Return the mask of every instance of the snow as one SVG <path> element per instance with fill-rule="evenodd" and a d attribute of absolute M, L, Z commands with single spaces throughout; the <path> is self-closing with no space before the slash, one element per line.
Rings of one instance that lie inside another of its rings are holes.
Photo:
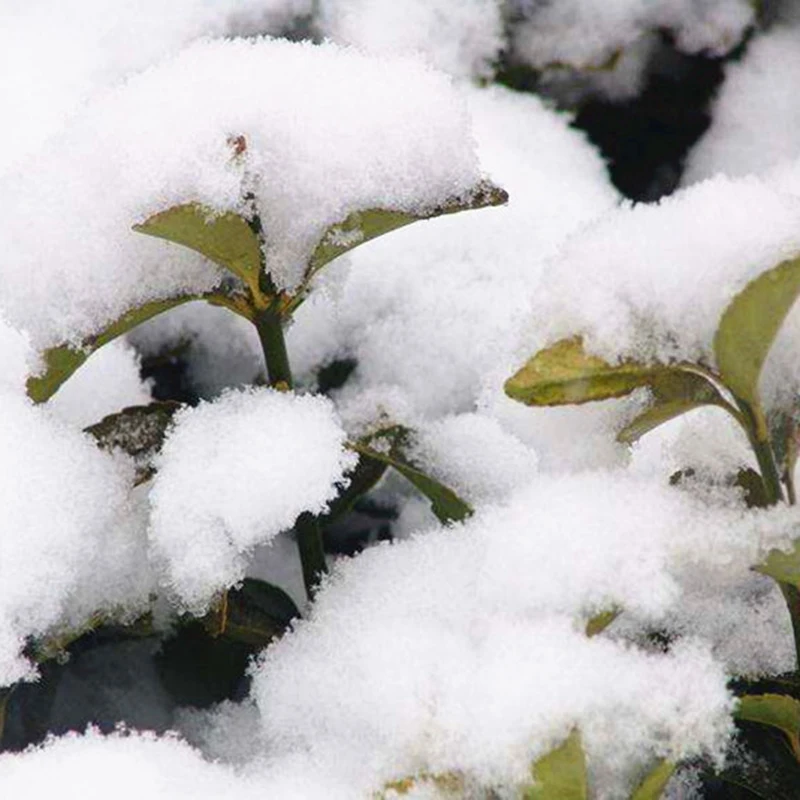
<path fill-rule="evenodd" d="M 0 34 L 0 165 L 0 687 L 37 677 L 30 642 L 79 632 L 100 619 L 126 623 L 149 611 L 160 635 L 90 647 L 75 656 L 54 690 L 49 729 L 64 734 L 22 754 L 0 754 L 0 795 L 41 797 L 342 798 L 372 797 L 390 781 L 420 774 L 459 773 L 471 787 L 513 797 L 535 761 L 578 727 L 587 752 L 592 790 L 598 798 L 625 798 L 654 758 L 722 760 L 732 741 L 730 676 L 761 676 L 791 670 L 795 657 L 791 626 L 778 587 L 752 570 L 772 548 L 787 548 L 800 529 L 796 507 L 750 510 L 730 478 L 755 462 L 743 432 L 719 409 L 702 409 L 666 424 L 630 448 L 615 442 L 616 433 L 644 404 L 642 395 L 576 408 L 530 409 L 508 399 L 502 384 L 533 352 L 579 333 L 590 351 L 608 359 L 699 360 L 713 367 L 713 334 L 726 305 L 753 277 L 800 252 L 800 159 L 791 91 L 798 72 L 796 20 L 753 35 L 739 60 L 729 60 L 707 135 L 690 156 L 684 189 L 654 205 L 621 203 L 598 149 L 539 96 L 486 85 L 498 64 L 526 64 L 540 73 L 540 91 L 578 100 L 586 89 L 618 100 L 641 92 L 666 30 L 678 51 L 721 56 L 741 42 L 755 17 L 749 0 L 590 3 L 579 0 L 407 0 L 247 0 L 104 3 L 7 3 Z M 468 191 L 485 178 L 509 191 L 508 205 L 419 222 L 355 249 L 320 273 L 286 332 L 296 391 L 265 389 L 262 352 L 252 325 L 221 308 L 194 301 L 162 315 L 95 353 L 47 404 L 35 407 L 24 394 L 45 347 L 84 341 L 128 309 L 149 300 L 212 290 L 227 276 L 192 251 L 132 232 L 132 224 L 180 202 L 245 214 L 251 193 L 264 226 L 266 264 L 280 287 L 293 291 L 320 236 L 355 210 L 380 206 L 420 213 Z M 180 613 L 201 614 L 245 576 L 272 582 L 291 595 L 304 616 L 250 663 L 251 694 L 207 709 L 178 708 L 156 670 L 155 653 Z M 372 541 L 357 557 L 336 557 L 313 602 L 307 602 L 293 528 L 300 513 L 324 514 L 358 460 L 345 443 L 390 423 L 410 428 L 407 456 L 476 509 L 464 523 L 441 526 L 416 488 L 391 468 L 368 498 L 387 510 L 393 543 Z M 142 359 L 179 359 L 199 404 L 177 412 L 150 481 L 134 488 L 135 465 L 124 454 L 102 451 L 81 429 L 126 406 L 149 402 L 156 387 L 140 377 Z M 797 403 L 799 312 L 790 315 L 765 369 L 762 392 L 771 407 Z M 356 365 L 344 386 L 318 396 L 320 369 L 342 358 Z M 601 635 L 586 636 L 587 620 L 614 607 L 622 613 Z M 79 733 L 91 718 L 107 731 L 119 722 L 139 729 Z M 434 798 L 435 787 L 420 784 L 408 796 Z M 239 135 L 247 145 L 237 156 L 228 141 Z M 697 781 L 688 770 L 673 794 Z"/>
<path fill-rule="evenodd" d="M 151 584 L 145 556 L 144 531 L 136 508 L 127 497 L 133 466 L 99 451 L 88 437 L 67 426 L 46 409 L 34 408 L 17 395 L 2 393 L 0 397 L 4 424 L 0 430 L 0 505 L 3 509 L 3 529 L 0 538 L 0 686 L 33 675 L 33 667 L 21 654 L 28 636 L 42 636 L 57 628 L 81 625 L 90 615 L 104 611 L 112 616 L 121 607 L 126 618 L 145 608 Z"/>
<path fill-rule="evenodd" d="M 576 723 L 584 733 L 590 759 L 631 768 L 639 758 L 720 751 L 729 732 L 725 671 L 690 634 L 667 655 L 648 654 L 602 637 L 587 641 L 579 627 L 589 614 L 616 604 L 655 620 L 680 603 L 680 578 L 687 565 L 723 563 L 742 572 L 785 520 L 764 524 L 759 518 L 710 508 L 677 490 L 603 473 L 563 479 L 541 477 L 503 507 L 486 510 L 461 527 L 425 531 L 402 543 L 374 548 L 339 566 L 315 604 L 310 619 L 299 624 L 294 633 L 267 650 L 256 673 L 254 689 L 271 752 L 311 751 L 315 760 L 365 792 L 402 775 L 461 771 L 485 784 L 509 786 L 522 779 L 531 759 L 556 743 Z"/>
<path fill-rule="evenodd" d="M 540 346 L 574 335 L 583 335 L 587 349 L 614 362 L 624 356 L 646 362 L 699 361 L 713 366 L 713 337 L 724 310 L 736 294 L 761 273 L 800 253 L 800 201 L 757 178 L 732 179 L 720 176 L 678 192 L 656 204 L 621 207 L 568 243 L 549 265 L 552 279 L 533 301 L 531 314 L 539 321 Z M 793 314 L 781 339 L 774 355 L 775 370 L 767 371 L 765 394 L 777 391 L 788 378 L 795 386 L 798 376 L 790 344 L 796 340 L 797 314 Z M 539 348 L 531 346 L 531 355 Z"/>
<path fill-rule="evenodd" d="M 150 496 L 151 508 L 150 540 L 157 558 L 164 563 L 169 587 L 186 607 L 196 612 L 206 609 L 216 593 L 240 581 L 245 575 L 247 554 L 257 545 L 266 543 L 291 526 L 302 512 L 322 513 L 337 493 L 336 486 L 345 482 L 344 474 L 356 464 L 356 454 L 344 449 L 345 435 L 328 400 L 312 396 L 296 396 L 267 389 L 225 393 L 219 400 L 179 412 L 160 454 Z"/>
<path fill-rule="evenodd" d="M 10 322 L 29 331 L 36 348 L 79 339 L 95 332 L 130 308 L 156 298 L 207 291 L 219 283 L 221 272 L 190 251 L 132 232 L 131 226 L 156 212 L 180 203 L 198 202 L 219 210 L 242 210 L 244 192 L 253 191 L 267 237 L 268 268 L 279 285 L 291 288 L 299 282 L 308 257 L 328 226 L 359 209 L 381 207 L 417 212 L 468 193 L 480 178 L 465 110 L 447 78 L 412 60 L 400 57 L 369 57 L 333 46 L 260 39 L 200 41 L 97 97 L 31 161 L 0 178 L 0 195 L 15 200 L 3 202 L 0 249 L 15 256 L 0 266 L 0 305 Z M 246 136 L 247 155 L 234 161 L 227 141 L 232 134 Z M 57 283 L 61 301 L 56 307 L 45 301 Z"/>
<path fill-rule="evenodd" d="M 149 404 L 152 400 L 150 388 L 140 377 L 140 357 L 124 340 L 116 340 L 97 352 L 58 392 L 52 399 L 49 406 L 52 411 L 76 427 L 85 428 L 126 407 Z"/>
<path fill-rule="evenodd" d="M 322 0 L 318 5 L 317 26 L 323 35 L 335 41 L 356 46 L 370 52 L 385 53 L 416 53 L 427 59 L 435 66 L 458 77 L 475 78 L 490 78 L 493 65 L 504 43 L 500 0 L 412 0 L 400 4 L 387 0 Z"/>
<path fill-rule="evenodd" d="M 687 185 L 721 173 L 733 176 L 761 173 L 788 159 L 800 157 L 800 148 L 793 133 L 800 121 L 800 114 L 794 101 L 794 90 L 800 75 L 800 29 L 796 25 L 776 28 L 754 38 L 741 61 L 726 64 L 725 79 L 712 109 L 712 122 L 709 129 L 690 154 L 683 180 Z"/>
<path fill-rule="evenodd" d="M 685 53 L 706 53 L 717 56 L 725 55 L 740 43 L 754 21 L 754 7 L 748 0 L 673 0 L 669 2 L 649 2 L 645 0 L 616 0 L 612 3 L 596 3 L 589 0 L 558 0 L 554 3 L 535 0 L 510 0 L 509 5 L 515 24 L 512 29 L 511 52 L 513 60 L 542 71 L 544 89 L 569 102 L 588 92 L 599 94 L 613 101 L 631 99 L 643 89 L 651 62 L 661 49 L 656 32 L 669 31 L 676 48 Z"/>

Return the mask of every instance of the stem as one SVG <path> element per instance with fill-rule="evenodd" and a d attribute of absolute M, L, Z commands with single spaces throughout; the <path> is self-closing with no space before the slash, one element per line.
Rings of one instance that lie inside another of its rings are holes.
<path fill-rule="evenodd" d="M 752 406 L 745 401 L 739 400 L 739 404 L 744 418 L 747 422 L 747 429 L 753 450 L 756 456 L 767 495 L 767 499 L 770 505 L 774 505 L 784 500 L 781 479 L 769 439 L 769 433 L 764 415 L 758 405 Z"/>
<path fill-rule="evenodd" d="M 259 335 L 265 360 L 270 386 L 288 389 L 293 388 L 293 382 L 283 329 L 283 322 L 280 314 L 269 308 L 257 314 L 254 322 Z"/>
<path fill-rule="evenodd" d="M 283 321 L 281 315 L 269 307 L 257 315 L 254 322 L 262 345 L 270 386 L 287 390 L 293 389 L 293 382 L 283 329 Z M 305 587 L 309 600 L 311 600 L 321 577 L 327 570 L 320 527 L 317 518 L 309 512 L 305 512 L 298 517 L 295 528 Z"/>
<path fill-rule="evenodd" d="M 321 532 L 317 518 L 309 512 L 305 512 L 298 517 L 295 528 L 302 567 L 304 582 L 308 599 L 312 599 L 322 576 L 328 572 L 324 553 Z"/>
<path fill-rule="evenodd" d="M 0 688 L 0 752 L 3 752 L 3 738 L 8 701 L 14 687 L 12 686 Z"/>
<path fill-rule="evenodd" d="M 790 615 L 794 637 L 797 669 L 800 669 L 800 592 L 794 585 L 782 582 L 779 582 L 780 589 L 785 599 Z"/>

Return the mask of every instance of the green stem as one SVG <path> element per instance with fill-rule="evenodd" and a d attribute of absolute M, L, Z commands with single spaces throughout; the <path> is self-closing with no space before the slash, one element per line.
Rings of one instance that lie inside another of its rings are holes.
<path fill-rule="evenodd" d="M 285 341 L 282 316 L 273 309 L 266 309 L 256 316 L 255 323 L 262 346 L 270 385 L 288 390 L 293 389 L 293 380 Z M 327 570 L 320 527 L 317 518 L 309 512 L 304 512 L 297 520 L 295 528 L 305 587 L 308 596 L 311 600 L 321 577 Z"/>
<path fill-rule="evenodd" d="M 784 500 L 783 492 L 780 475 L 769 439 L 769 433 L 764 415 L 759 407 L 740 400 L 739 403 L 743 416 L 747 423 L 747 430 L 759 467 L 764 484 L 769 504 L 774 505 Z"/>
<path fill-rule="evenodd" d="M 328 571 L 324 553 L 321 532 L 317 518 L 309 512 L 305 512 L 296 520 L 295 529 L 302 567 L 304 582 L 308 598 L 312 599 L 322 576 Z"/>
<path fill-rule="evenodd" d="M 796 658 L 796 669 L 800 669 L 800 592 L 796 586 L 783 582 L 779 582 L 780 588 L 786 602 L 790 615 L 794 637 Z"/>
<path fill-rule="evenodd" d="M 258 314 L 254 323 L 257 329 L 264 355 L 270 386 L 288 389 L 293 388 L 293 382 L 283 328 L 283 321 L 280 314 L 272 309 L 266 309 Z"/>
<path fill-rule="evenodd" d="M 3 752 L 3 741 L 6 717 L 8 702 L 10 696 L 13 690 L 14 685 L 0 688 L 0 752 Z"/>

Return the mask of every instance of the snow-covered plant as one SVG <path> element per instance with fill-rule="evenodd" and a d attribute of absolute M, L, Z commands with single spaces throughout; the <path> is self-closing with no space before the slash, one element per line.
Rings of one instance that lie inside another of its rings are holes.
<path fill-rule="evenodd" d="M 730 476 L 729 483 L 743 489 L 748 506 L 764 508 L 784 503 L 794 506 L 797 501 L 794 476 L 797 459 L 800 409 L 795 398 L 767 409 L 759 390 L 764 366 L 786 318 L 800 294 L 800 258 L 794 257 L 764 272 L 745 286 L 721 313 L 713 338 L 713 359 L 638 361 L 623 357 L 615 362 L 588 353 L 580 336 L 560 340 L 538 352 L 504 384 L 507 396 L 530 406 L 552 406 L 573 405 L 619 398 L 644 389 L 648 398 L 644 408 L 617 432 L 617 441 L 630 445 L 664 423 L 706 405 L 720 408 L 745 432 L 759 470 L 747 467 Z M 736 714 L 739 719 L 777 728 L 785 734 L 795 758 L 800 759 L 800 702 L 790 691 L 741 696 Z M 792 551 L 774 550 L 753 569 L 774 579 L 783 593 L 792 623 L 797 661 L 800 665 L 800 539 L 795 538 Z M 676 472 L 673 481 L 685 476 Z"/>

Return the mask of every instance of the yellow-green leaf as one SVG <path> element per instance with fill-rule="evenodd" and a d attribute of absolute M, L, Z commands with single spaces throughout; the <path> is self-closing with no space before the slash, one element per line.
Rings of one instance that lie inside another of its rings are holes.
<path fill-rule="evenodd" d="M 615 621 L 622 612 L 621 608 L 614 606 L 591 617 L 587 622 L 585 628 L 586 635 L 590 638 L 597 635 L 603 631 Z"/>
<path fill-rule="evenodd" d="M 739 703 L 734 713 L 734 717 L 739 720 L 759 723 L 780 729 L 787 737 L 791 748 L 796 758 L 800 761 L 800 701 L 787 695 L 772 694 L 746 695 L 738 699 Z"/>
<path fill-rule="evenodd" d="M 774 549 L 769 552 L 764 562 L 754 568 L 754 570 L 770 577 L 781 583 L 786 583 L 800 588 L 800 538 L 794 541 L 792 549 L 788 552 Z"/>
<path fill-rule="evenodd" d="M 660 799 L 676 768 L 676 764 L 662 759 L 658 764 L 645 778 L 632 794 L 630 800 L 658 800 Z"/>
<path fill-rule="evenodd" d="M 586 353 L 580 336 L 560 341 L 536 354 L 504 384 L 507 396 L 529 405 L 548 406 L 575 404 L 621 397 L 641 387 L 648 386 L 673 368 L 657 365 L 645 365 L 630 361 L 612 365 L 600 358 Z"/>
<path fill-rule="evenodd" d="M 786 316 L 800 293 L 800 257 L 783 262 L 776 267 L 765 272 L 746 286 L 729 304 L 722 316 L 714 338 L 714 350 L 718 368 L 725 383 L 735 396 L 753 406 L 759 406 L 758 384 L 763 365 Z"/>
<path fill-rule="evenodd" d="M 506 192 L 488 182 L 482 182 L 466 197 L 453 199 L 439 206 L 418 212 L 407 212 L 385 209 L 368 209 L 354 212 L 341 222 L 328 228 L 316 247 L 307 265 L 306 281 L 328 263 L 348 251 L 370 240 L 414 222 L 462 211 L 506 204 L 508 197 Z"/>
<path fill-rule="evenodd" d="M 580 734 L 576 729 L 569 736 L 561 745 L 538 760 L 532 767 L 534 783 L 524 788 L 522 795 L 523 800 L 586 800 L 588 791 L 586 765 Z"/>
<path fill-rule="evenodd" d="M 200 253 L 219 265 L 227 269 L 245 282 L 254 293 L 258 294 L 262 259 L 261 248 L 258 238 L 246 219 L 232 211 L 220 214 L 197 203 L 191 203 L 173 207 L 149 217 L 145 222 L 133 226 L 133 230 L 185 246 Z"/>
<path fill-rule="evenodd" d="M 652 403 L 631 422 L 618 433 L 617 438 L 621 443 L 632 444 L 642 436 L 660 425 L 701 406 L 712 405 L 728 408 L 728 405 L 712 382 L 702 375 L 687 369 L 669 368 L 655 375 L 649 385 L 653 395 Z"/>
<path fill-rule="evenodd" d="M 191 295 L 150 302 L 128 312 L 111 324 L 100 334 L 87 338 L 80 346 L 64 345 L 52 348 L 44 352 L 43 357 L 45 368 L 40 374 L 30 377 L 27 382 L 27 393 L 34 402 L 40 403 L 49 399 L 68 378 L 88 359 L 91 354 L 119 336 L 158 314 L 190 301 L 201 299 L 201 296 Z"/>

